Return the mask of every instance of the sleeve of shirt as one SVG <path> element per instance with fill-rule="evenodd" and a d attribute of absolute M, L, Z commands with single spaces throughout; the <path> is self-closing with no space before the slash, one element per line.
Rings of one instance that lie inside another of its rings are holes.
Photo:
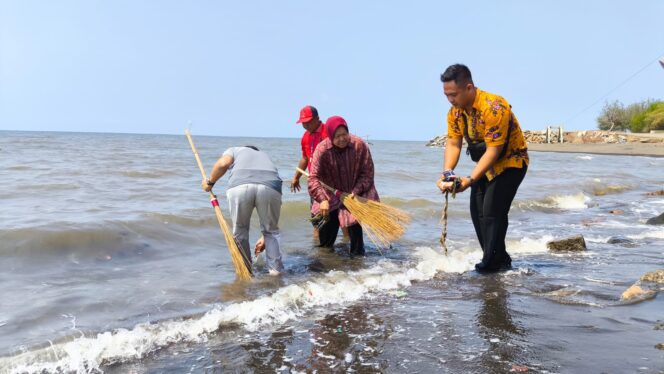
<path fill-rule="evenodd" d="M 225 156 L 229 156 L 235 159 L 235 148 L 237 147 L 232 147 L 230 148 L 229 148 L 223 152 L 222 157 Z"/>
<path fill-rule="evenodd" d="M 317 147 L 309 163 L 308 191 L 310 195 L 315 201 L 319 203 L 325 200 L 329 199 L 326 193 L 325 189 L 322 185 L 319 179 L 319 165 L 322 154 L 325 150 L 324 147 Z"/>
<path fill-rule="evenodd" d="M 368 147 L 363 143 L 358 143 L 362 145 L 361 149 L 359 154 L 361 158 L 361 166 L 359 175 L 355 184 L 353 188 L 352 193 L 359 196 L 363 193 L 369 190 L 373 184 L 374 178 L 374 165 L 370 151 Z"/>
<path fill-rule="evenodd" d="M 498 105 L 497 103 L 495 108 L 490 108 L 485 111 L 483 116 L 485 120 L 485 142 L 487 146 L 494 147 L 503 145 L 506 141 L 506 137 L 508 132 L 509 120 L 511 112 L 507 103 L 503 101 Z"/>
<path fill-rule="evenodd" d="M 306 148 L 307 150 L 306 138 L 306 134 L 302 136 L 301 141 L 302 157 L 307 157 Z"/>
<path fill-rule="evenodd" d="M 464 123 L 460 118 L 456 118 L 456 114 L 455 113 L 454 108 L 450 108 L 447 115 L 447 131 L 448 129 L 447 137 L 450 139 L 463 139 L 463 130 L 460 124 Z"/>

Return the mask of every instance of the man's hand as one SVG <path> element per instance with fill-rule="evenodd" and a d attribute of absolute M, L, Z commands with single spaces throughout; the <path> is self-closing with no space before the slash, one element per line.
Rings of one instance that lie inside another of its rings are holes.
<path fill-rule="evenodd" d="M 201 184 L 204 191 L 207 192 L 211 191 L 213 184 L 211 185 L 209 182 L 211 181 L 208 179 L 203 179 L 202 184 Z"/>
<path fill-rule="evenodd" d="M 460 186 L 458 186 L 456 192 L 459 193 L 464 191 L 470 187 L 471 185 L 471 181 L 469 178 L 465 177 L 461 177 L 460 180 Z"/>
<path fill-rule="evenodd" d="M 255 245 L 255 255 L 257 256 L 262 252 L 265 250 L 265 241 L 263 236 L 261 236 L 257 241 Z"/>
<path fill-rule="evenodd" d="M 440 189 L 442 193 L 450 192 L 453 190 L 454 182 L 455 181 L 445 182 L 441 179 L 439 179 L 436 185 Z"/>
<path fill-rule="evenodd" d="M 327 217 L 329 214 L 329 201 L 325 200 L 319 204 L 319 212 L 322 216 Z"/>
<path fill-rule="evenodd" d="M 290 189 L 292 193 L 293 193 L 297 192 L 301 190 L 300 181 L 300 179 L 295 177 L 294 177 L 292 181 L 291 180 Z"/>

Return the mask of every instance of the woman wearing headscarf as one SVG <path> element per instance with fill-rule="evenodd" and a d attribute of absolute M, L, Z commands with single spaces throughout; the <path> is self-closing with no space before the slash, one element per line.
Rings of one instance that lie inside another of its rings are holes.
<path fill-rule="evenodd" d="M 338 197 L 322 185 L 323 183 L 340 191 L 372 200 L 379 201 L 379 197 L 374 184 L 374 166 L 369 147 L 361 138 L 350 134 L 346 121 L 341 116 L 332 116 L 326 122 L 328 138 L 322 141 L 316 148 L 312 158 L 308 188 L 310 194 L 313 198 L 312 213 L 317 214 L 325 218 L 325 223 L 319 228 L 320 247 L 332 247 L 336 239 L 340 227 L 347 227 L 350 238 L 351 250 L 351 255 L 365 255 L 362 228 L 355 218 L 341 203 Z"/>

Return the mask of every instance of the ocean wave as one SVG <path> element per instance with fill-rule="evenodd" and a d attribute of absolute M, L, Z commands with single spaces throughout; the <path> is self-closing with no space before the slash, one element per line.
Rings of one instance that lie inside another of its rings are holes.
<path fill-rule="evenodd" d="M 172 176 L 178 174 L 172 170 L 166 169 L 156 169 L 148 171 L 132 170 L 122 170 L 117 172 L 117 174 L 127 177 L 134 178 L 159 178 Z"/>
<path fill-rule="evenodd" d="M 131 329 L 118 329 L 91 335 L 74 337 L 28 351 L 0 358 L 0 367 L 8 368 L 11 373 L 73 372 L 84 373 L 100 371 L 103 366 L 140 359 L 151 353 L 172 344 L 190 342 L 205 342 L 210 335 L 221 329 L 238 326 L 249 331 L 253 331 L 295 320 L 313 311 L 331 307 L 341 307 L 360 300 L 383 295 L 408 287 L 415 282 L 430 280 L 440 273 L 461 274 L 472 270 L 483 254 L 476 248 L 462 247 L 451 250 L 447 257 L 431 247 L 418 247 L 413 250 L 413 261 L 408 265 L 387 259 L 380 260 L 377 264 L 369 268 L 355 271 L 331 271 L 299 284 L 293 284 L 280 288 L 276 292 L 247 301 L 217 306 L 203 314 L 181 319 L 139 324 Z M 546 251 L 546 243 L 553 237 L 544 236 L 508 241 L 508 249 L 511 253 L 524 254 L 540 253 Z M 512 272 L 506 272 L 505 276 L 530 274 L 531 270 L 518 268 Z M 554 292 L 544 297 L 569 296 Z"/>
<path fill-rule="evenodd" d="M 550 241 L 554 240 L 554 237 L 550 235 L 545 235 L 537 238 L 524 237 L 519 240 L 507 240 L 506 243 L 507 251 L 512 254 L 531 254 L 544 253 L 548 252 L 547 243 Z"/>
<path fill-rule="evenodd" d="M 61 257 L 65 254 L 74 255 L 75 261 L 87 258 L 107 258 L 121 252 L 124 256 L 131 256 L 131 253 L 148 248 L 153 241 L 164 240 L 175 240 L 177 233 L 163 229 L 163 225 L 150 225 L 145 223 L 127 222 L 120 222 L 114 221 L 83 225 L 78 225 L 66 223 L 53 224 L 49 226 L 34 227 L 0 231 L 0 253 L 4 256 L 11 256 L 28 259 L 38 256 L 48 256 Z"/>
<path fill-rule="evenodd" d="M 139 324 L 132 329 L 119 329 L 90 336 L 79 337 L 8 357 L 0 358 L 0 367 L 7 368 L 12 373 L 72 372 L 84 373 L 99 371 L 102 366 L 139 359 L 154 351 L 174 343 L 206 341 L 208 336 L 221 328 L 238 325 L 250 331 L 296 319 L 309 311 L 334 305 L 344 305 L 379 294 L 410 286 L 414 282 L 432 279 L 438 272 L 461 273 L 471 270 L 481 256 L 480 251 L 460 250 L 451 251 L 447 257 L 428 247 L 419 247 L 414 250 L 417 261 L 415 266 L 407 268 L 389 260 L 383 260 L 371 268 L 352 272 L 333 271 L 299 285 L 295 284 L 284 287 L 272 294 L 249 301 L 216 307 L 203 315 L 185 319 Z"/>
<path fill-rule="evenodd" d="M 432 208 L 440 210 L 442 207 L 443 202 L 443 198 L 436 200 L 432 200 L 420 198 L 407 199 L 389 196 L 381 197 L 381 202 L 388 205 L 399 208 L 412 208 L 416 209 L 421 208 Z"/>
<path fill-rule="evenodd" d="M 647 230 L 638 234 L 627 235 L 628 238 L 637 240 L 644 239 L 664 239 L 664 228 L 658 228 L 660 229 Z"/>
<path fill-rule="evenodd" d="M 517 208 L 523 210 L 536 210 L 545 212 L 561 210 L 579 210 L 588 209 L 591 198 L 582 192 L 577 192 L 579 193 L 568 195 L 552 195 L 540 200 L 534 200 L 516 201 L 514 205 Z"/>

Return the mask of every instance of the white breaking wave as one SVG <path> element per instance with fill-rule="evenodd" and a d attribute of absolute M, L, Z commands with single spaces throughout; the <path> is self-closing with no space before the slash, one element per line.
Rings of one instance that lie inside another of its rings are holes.
<path fill-rule="evenodd" d="M 583 193 L 579 191 L 579 193 L 572 195 L 558 195 L 550 197 L 555 207 L 566 210 L 577 210 L 589 208 L 587 204 L 591 199 Z"/>
<path fill-rule="evenodd" d="M 511 254 L 519 253 L 522 254 L 529 254 L 544 253 L 549 251 L 546 245 L 548 242 L 554 240 L 554 237 L 550 235 L 544 235 L 537 238 L 524 237 L 518 241 L 514 240 L 508 240 L 506 243 L 507 251 Z"/>
<path fill-rule="evenodd" d="M 627 237 L 631 239 L 644 239 L 651 238 L 660 239 L 664 239 L 664 228 L 660 229 L 658 229 L 645 231 L 641 233 L 632 235 L 628 235 Z"/>
<path fill-rule="evenodd" d="M 591 160 L 594 158 L 591 156 L 586 155 L 582 156 L 578 156 L 576 157 L 577 159 L 586 160 Z"/>
<path fill-rule="evenodd" d="M 299 285 L 290 285 L 279 289 L 275 293 L 252 300 L 215 308 L 196 318 L 139 324 L 132 329 L 118 329 L 112 332 L 104 332 L 92 337 L 83 337 L 10 357 L 0 358 L 0 368 L 1 372 L 18 373 L 66 372 L 89 373 L 111 363 L 124 362 L 139 359 L 154 351 L 173 343 L 205 341 L 209 335 L 225 325 L 240 325 L 247 330 L 254 331 L 265 326 L 284 323 L 295 319 L 316 308 L 332 305 L 344 305 L 388 291 L 410 286 L 413 281 L 423 281 L 433 278 L 437 272 L 462 273 L 474 269 L 474 264 L 481 259 L 481 251 L 468 249 L 452 250 L 447 257 L 429 247 L 419 247 L 414 250 L 417 261 L 416 267 L 406 268 L 388 260 L 383 260 L 373 267 L 353 272 L 333 271 Z"/>
<path fill-rule="evenodd" d="M 588 208 L 588 204 L 591 200 L 591 198 L 582 192 L 577 192 L 579 193 L 568 195 L 555 195 L 547 197 L 541 200 L 531 201 L 517 201 L 516 206 L 523 208 L 541 208 L 567 210 L 580 210 Z"/>

